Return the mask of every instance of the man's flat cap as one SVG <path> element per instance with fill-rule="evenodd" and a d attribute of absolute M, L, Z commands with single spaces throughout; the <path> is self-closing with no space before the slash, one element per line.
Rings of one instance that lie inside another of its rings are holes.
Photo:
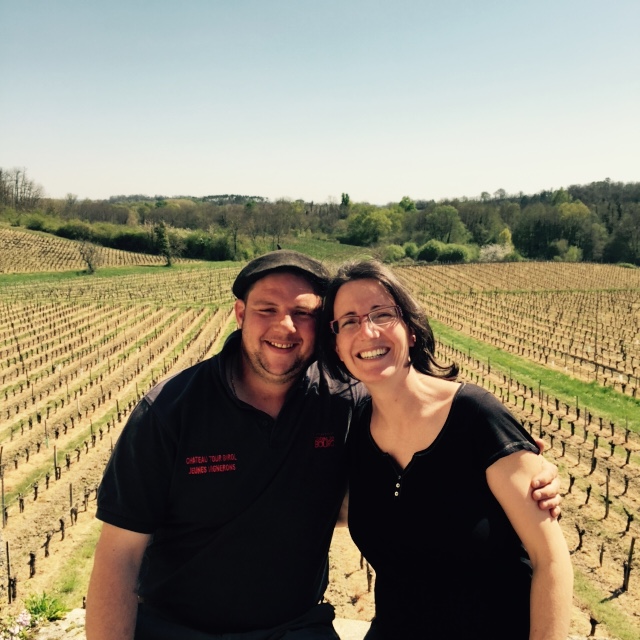
<path fill-rule="evenodd" d="M 240 272 L 236 278 L 232 287 L 233 294 L 239 299 L 243 299 L 247 291 L 253 283 L 273 272 L 289 272 L 296 273 L 307 279 L 319 295 L 323 295 L 329 280 L 330 275 L 327 269 L 317 260 L 301 253 L 290 250 L 278 250 L 263 255 L 249 262 Z"/>

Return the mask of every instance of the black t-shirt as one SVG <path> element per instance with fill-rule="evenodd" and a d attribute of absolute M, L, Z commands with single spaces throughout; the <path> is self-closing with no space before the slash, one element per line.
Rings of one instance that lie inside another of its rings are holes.
<path fill-rule="evenodd" d="M 502 509 L 488 487 L 485 471 L 495 460 L 520 450 L 538 451 L 531 438 L 505 408 L 489 393 L 473 385 L 461 385 L 456 394 L 446 423 L 431 446 L 416 454 L 403 471 L 391 456 L 381 451 L 372 439 L 369 427 L 370 407 L 360 424 L 353 426 L 349 439 L 349 526 L 352 537 L 376 572 L 376 623 L 385 638 L 427 638 L 431 640 L 465 640 L 483 638 L 518 640 L 529 638 L 529 600 L 531 569 L 527 554 Z"/>
<path fill-rule="evenodd" d="M 103 521 L 128 530 L 154 534 L 143 564 L 139 594 L 170 618 L 211 633 L 273 627 L 302 614 L 321 599 L 327 580 L 327 555 L 335 521 L 345 488 L 345 440 L 351 416 L 364 394 L 360 385 L 339 385 L 325 377 L 314 364 L 290 395 L 276 420 L 237 399 L 227 384 L 225 363 L 238 343 L 233 338 L 218 356 L 198 364 L 157 385 L 134 409 L 113 453 L 99 491 L 97 517 Z"/>

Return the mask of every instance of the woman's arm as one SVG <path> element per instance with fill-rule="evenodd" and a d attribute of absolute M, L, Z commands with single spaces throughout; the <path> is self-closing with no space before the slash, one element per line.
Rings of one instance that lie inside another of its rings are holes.
<path fill-rule="evenodd" d="M 340 509 L 336 525 L 336 527 L 344 527 L 348 526 L 348 515 L 349 493 L 347 489 Z"/>
<path fill-rule="evenodd" d="M 486 475 L 490 489 L 502 507 L 529 554 L 533 568 L 533 578 L 531 592 L 531 609 L 530 640 L 566 640 L 568 635 L 572 604 L 573 572 L 567 546 L 558 522 L 548 512 L 539 509 L 536 502 L 531 499 L 531 479 L 540 473 L 541 457 L 529 451 L 521 451 L 499 459 L 487 469 Z"/>

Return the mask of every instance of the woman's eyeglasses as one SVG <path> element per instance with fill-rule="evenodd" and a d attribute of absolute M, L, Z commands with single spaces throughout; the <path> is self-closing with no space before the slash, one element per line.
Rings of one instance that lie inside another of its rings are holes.
<path fill-rule="evenodd" d="M 376 326 L 385 326 L 402 317 L 402 312 L 400 307 L 395 305 L 378 308 L 368 313 L 360 315 L 346 315 L 330 322 L 330 327 L 332 331 L 336 335 L 341 332 L 357 331 L 362 323 L 365 319 L 370 323 Z"/>

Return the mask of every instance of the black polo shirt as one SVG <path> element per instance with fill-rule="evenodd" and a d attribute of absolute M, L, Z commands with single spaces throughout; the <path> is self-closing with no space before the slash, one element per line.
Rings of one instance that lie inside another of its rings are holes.
<path fill-rule="evenodd" d="M 351 417 L 365 396 L 362 386 L 337 384 L 312 365 L 298 385 L 291 390 L 277 420 L 237 399 L 227 384 L 225 364 L 239 345 L 239 336 L 232 337 L 218 355 L 181 372 L 152 389 L 134 409 L 109 462 L 99 491 L 97 517 L 105 522 L 132 531 L 154 534 L 141 570 L 140 596 L 181 623 L 213 633 L 268 628 L 299 616 L 320 600 L 327 582 L 327 553 L 346 482 L 345 440 Z"/>

